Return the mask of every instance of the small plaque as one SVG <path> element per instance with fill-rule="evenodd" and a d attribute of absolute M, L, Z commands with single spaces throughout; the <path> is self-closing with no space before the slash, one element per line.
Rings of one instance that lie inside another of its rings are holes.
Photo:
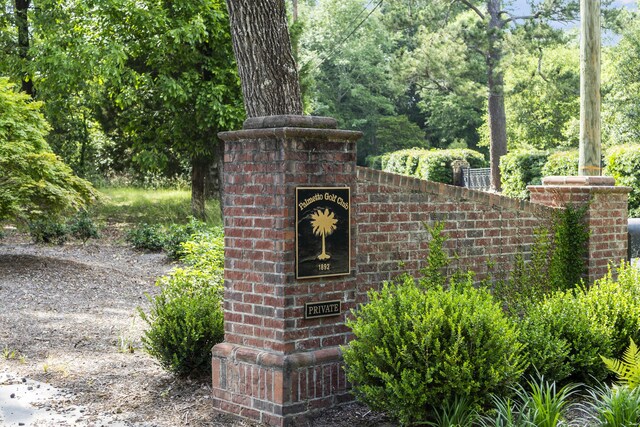
<path fill-rule="evenodd" d="M 350 187 L 332 187 L 320 188 L 298 187 L 296 191 L 296 278 L 301 279 L 345 275 L 350 274 Z"/>
<path fill-rule="evenodd" d="M 305 304 L 305 319 L 333 316 L 341 314 L 341 303 L 340 299 L 335 301 L 317 302 Z"/>

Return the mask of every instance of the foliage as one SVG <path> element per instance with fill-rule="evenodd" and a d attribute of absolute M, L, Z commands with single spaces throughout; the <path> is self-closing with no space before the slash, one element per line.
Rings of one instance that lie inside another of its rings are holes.
<path fill-rule="evenodd" d="M 67 240 L 68 236 L 68 230 L 66 225 L 55 219 L 42 218 L 31 221 L 28 223 L 29 233 L 34 243 L 54 243 L 62 246 Z"/>
<path fill-rule="evenodd" d="M 559 290 L 568 290 L 580 285 L 587 270 L 586 262 L 588 235 L 588 227 L 585 221 L 586 206 L 578 208 L 568 205 L 564 209 L 556 211 L 550 220 L 551 225 L 548 229 L 544 227 L 534 230 L 535 239 L 531 249 L 531 255 L 529 261 L 525 262 L 524 256 L 520 253 L 516 254 L 514 268 L 506 280 L 497 280 L 494 285 L 494 294 L 503 304 L 506 311 L 512 315 L 521 316 L 526 312 L 530 304 L 541 301 L 544 296 Z"/>
<path fill-rule="evenodd" d="M 82 241 L 84 243 L 91 238 L 98 239 L 99 235 L 98 229 L 90 215 L 86 210 L 81 210 L 68 222 L 67 227 L 70 234 L 75 238 Z"/>
<path fill-rule="evenodd" d="M 552 176 L 578 176 L 578 170 L 579 154 L 577 150 L 571 151 L 559 151 L 551 153 L 548 157 L 546 162 L 542 168 L 541 171 L 543 177 Z"/>
<path fill-rule="evenodd" d="M 40 111 L 41 104 L 30 101 L 28 96 L 14 91 L 13 85 L 4 78 L 0 78 L 0 110 L 3 114 L 0 118 L 0 221 L 9 219 L 21 221 L 32 221 L 40 217 L 54 218 L 66 212 L 80 209 L 87 206 L 96 198 L 97 194 L 89 183 L 75 176 L 69 167 L 53 154 L 45 140 L 49 127 Z"/>
<path fill-rule="evenodd" d="M 133 245 L 134 249 L 153 251 L 151 252 L 160 251 L 164 248 L 166 238 L 164 230 L 160 225 L 144 223 L 129 231 L 126 236 L 126 240 Z"/>
<path fill-rule="evenodd" d="M 501 158 L 500 165 L 503 194 L 514 198 L 525 199 L 529 198 L 529 191 L 525 188 L 529 185 L 541 185 L 542 169 L 547 159 L 548 154 L 543 151 L 528 150 L 526 151 L 514 151 L 509 153 Z"/>
<path fill-rule="evenodd" d="M 453 184 L 452 162 L 456 160 L 463 160 L 468 162 L 470 166 L 476 168 L 486 166 L 486 161 L 481 153 L 468 149 L 429 150 L 417 149 L 410 149 L 408 150 L 401 150 L 384 155 L 381 164 L 384 171 L 403 174 L 438 182 L 449 184 Z"/>
<path fill-rule="evenodd" d="M 520 323 L 522 343 L 527 345 L 530 365 L 550 380 L 561 381 L 570 377 L 586 382 L 605 379 L 608 373 L 601 361 L 601 355 L 608 358 L 622 356 L 629 339 L 638 339 L 640 335 L 640 273 L 634 268 L 623 262 L 618 269 L 618 281 L 612 279 L 612 272 L 589 288 L 580 288 L 569 291 L 559 291 L 545 297 L 542 302 L 530 306 L 528 311 Z"/>
<path fill-rule="evenodd" d="M 159 279 L 157 283 L 162 289 L 160 294 L 153 298 L 149 298 L 152 304 L 148 315 L 140 308 L 139 313 L 149 327 L 144 333 L 142 340 L 146 351 L 158 360 L 165 369 L 182 376 L 189 375 L 197 369 L 207 370 L 210 365 L 210 348 L 223 340 L 222 284 L 213 280 L 207 274 L 195 269 L 178 269 L 173 270 L 170 275 Z"/>
<path fill-rule="evenodd" d="M 128 242 L 132 244 L 134 248 L 143 250 L 156 251 L 164 250 L 171 259 L 180 259 L 183 255 L 183 245 L 195 236 L 207 232 L 207 224 L 192 217 L 189 222 L 183 225 L 177 224 L 172 224 L 168 226 L 164 226 L 160 224 L 141 224 L 128 232 L 126 238 Z"/>
<path fill-rule="evenodd" d="M 333 116 L 337 119 L 340 127 L 362 131 L 364 135 L 358 146 L 358 161 L 361 165 L 369 154 L 380 154 L 375 138 L 380 119 L 396 115 L 395 99 L 403 92 L 402 86 L 397 86 L 392 78 L 393 70 L 391 62 L 394 36 L 385 31 L 380 20 L 380 11 L 375 7 L 364 21 L 362 11 L 368 6 L 365 0 L 344 1 L 334 0 L 322 0 L 312 7 L 305 8 L 300 4 L 301 19 L 305 20 L 305 30 L 300 38 L 301 64 L 309 67 L 314 83 L 315 98 L 312 103 L 313 114 Z M 361 22 L 356 33 L 350 34 L 354 29 L 354 23 Z"/>
<path fill-rule="evenodd" d="M 163 243 L 163 249 L 166 251 L 170 258 L 175 259 L 181 258 L 184 243 L 190 240 L 193 235 L 204 231 L 207 227 L 205 223 L 194 218 L 191 218 L 189 222 L 185 225 L 173 224 L 169 226 L 165 233 L 165 237 Z"/>
<path fill-rule="evenodd" d="M 553 252 L 550 258 L 549 273 L 549 279 L 554 290 L 566 290 L 577 286 L 582 280 L 587 271 L 586 259 L 588 254 L 589 227 L 585 219 L 588 205 L 577 207 L 567 203 L 562 209 L 556 212 L 553 222 L 554 243 Z"/>
<path fill-rule="evenodd" d="M 498 396 L 493 396 L 494 411 L 493 415 L 486 415 L 481 418 L 481 427 L 523 427 L 527 426 L 546 427 L 553 427 L 565 425 L 567 413 L 572 406 L 570 399 L 576 391 L 576 385 L 567 385 L 558 390 L 555 382 L 547 382 L 542 376 L 537 380 L 532 379 L 528 381 L 528 389 L 520 385 L 515 388 L 516 396 L 516 401 Z"/>
<path fill-rule="evenodd" d="M 612 47 L 610 53 L 604 57 L 604 63 L 611 63 L 610 67 L 605 67 L 603 77 L 603 105 L 602 109 L 603 119 L 603 144 L 607 146 L 625 144 L 637 144 L 640 139 L 640 107 L 636 101 L 640 95 L 640 68 L 638 62 L 640 55 L 640 23 L 635 15 L 631 15 L 622 27 L 622 36 L 617 45 Z"/>
<path fill-rule="evenodd" d="M 640 388 L 632 388 L 625 386 L 612 386 L 602 385 L 594 389 L 589 389 L 590 401 L 585 405 L 587 409 L 594 414 L 593 418 L 597 425 L 603 427 L 624 427 L 640 425 Z"/>
<path fill-rule="evenodd" d="M 640 384 L 640 352 L 635 342 L 630 337 L 630 343 L 628 348 L 624 352 L 621 360 L 608 358 L 603 356 L 601 356 L 607 368 L 614 373 L 621 384 L 632 389 L 638 388 Z"/>
<path fill-rule="evenodd" d="M 507 114 L 507 130 L 510 149 L 514 150 L 532 148 L 544 150 L 559 147 L 578 147 L 579 127 L 579 51 L 574 44 L 522 52 L 514 57 L 506 71 L 505 103 Z"/>
<path fill-rule="evenodd" d="M 626 145 L 614 146 L 607 151 L 606 173 L 616 179 L 616 185 L 619 185 L 631 187 L 632 191 L 629 195 L 629 217 L 640 217 L 640 144 L 628 144 Z"/>
<path fill-rule="evenodd" d="M 442 402 L 439 409 L 438 408 L 434 409 L 434 421 L 428 421 L 420 423 L 431 427 L 449 427 L 453 426 L 460 427 L 472 427 L 477 417 L 477 413 L 470 398 L 460 398 L 456 396 L 453 400 L 449 400 Z"/>
<path fill-rule="evenodd" d="M 471 277 L 449 284 L 450 289 L 435 288 L 425 291 L 417 285 L 411 277 L 405 276 L 396 284 L 385 283 L 380 291 L 370 291 L 368 304 L 361 306 L 348 324 L 355 336 L 349 347 L 343 349 L 348 380 L 353 383 L 356 396 L 373 408 L 387 411 L 404 423 L 416 420 L 432 420 L 440 403 L 456 399 L 470 399 L 473 404 L 483 401 L 489 393 L 505 390 L 517 380 L 521 371 L 521 351 L 515 327 L 504 315 L 489 293 L 473 287 Z"/>
<path fill-rule="evenodd" d="M 428 144 L 425 138 L 425 133 L 419 126 L 412 122 L 404 115 L 398 116 L 389 116 L 381 117 L 377 125 L 375 136 L 377 147 L 377 152 L 382 153 L 387 153 L 403 149 L 418 148 L 428 148 Z"/>
<path fill-rule="evenodd" d="M 139 308 L 139 313 L 148 326 L 142 338 L 145 350 L 159 361 L 164 368 L 180 376 L 185 376 L 197 371 L 206 372 L 210 370 L 210 349 L 224 338 L 222 302 L 224 242 L 221 229 L 195 233 L 189 241 L 182 243 L 182 252 L 187 268 L 175 268 L 168 275 L 158 279 L 156 285 L 161 287 L 161 293 L 153 298 L 149 298 L 151 306 L 148 314 Z"/>

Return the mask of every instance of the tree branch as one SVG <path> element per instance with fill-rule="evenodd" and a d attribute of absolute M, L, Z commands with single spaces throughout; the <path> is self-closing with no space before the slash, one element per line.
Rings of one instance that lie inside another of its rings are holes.
<path fill-rule="evenodd" d="M 483 21 L 485 18 L 484 14 L 475 6 L 469 1 L 467 0 L 457 0 L 459 1 L 475 12 Z"/>
<path fill-rule="evenodd" d="M 542 13 L 539 11 L 532 15 L 518 16 L 513 16 L 509 13 L 505 11 L 501 11 L 500 14 L 504 14 L 509 16 L 510 17 L 502 21 L 504 25 L 510 22 L 519 20 L 536 19 L 540 17 Z"/>

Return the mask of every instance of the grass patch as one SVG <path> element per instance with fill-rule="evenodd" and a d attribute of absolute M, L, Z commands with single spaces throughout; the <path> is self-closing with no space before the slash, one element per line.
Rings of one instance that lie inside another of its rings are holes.
<path fill-rule="evenodd" d="M 126 187 L 120 188 L 101 188 L 102 199 L 93 209 L 95 217 L 101 222 L 114 223 L 141 224 L 145 223 L 166 225 L 173 224 L 186 224 L 191 216 L 190 191 L 186 190 L 159 189 L 154 190 Z M 209 200 L 206 205 L 207 219 L 207 225 L 221 225 L 220 211 L 217 201 Z"/>

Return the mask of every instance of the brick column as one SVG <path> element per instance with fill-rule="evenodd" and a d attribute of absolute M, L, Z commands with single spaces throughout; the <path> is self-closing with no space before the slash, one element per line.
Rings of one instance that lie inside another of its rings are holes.
<path fill-rule="evenodd" d="M 224 172 L 225 280 L 225 342 L 214 346 L 212 355 L 214 405 L 220 410 L 276 426 L 297 425 L 311 411 L 350 400 L 339 346 L 347 343 L 350 332 L 345 323 L 345 312 L 355 306 L 355 231 L 353 202 L 356 190 L 356 141 L 362 133 L 336 129 L 336 120 L 329 118 L 302 116 L 272 116 L 248 119 L 243 130 L 218 134 L 225 141 Z M 350 274 L 343 276 L 296 280 L 296 187 L 335 187 L 350 187 L 352 204 L 349 214 L 351 218 Z M 342 301 L 342 312 L 338 316 L 304 319 L 305 302 Z"/>
<path fill-rule="evenodd" d="M 531 193 L 531 202 L 554 207 L 561 207 L 569 204 L 577 206 L 588 204 L 586 219 L 590 235 L 588 243 L 588 282 L 592 283 L 606 274 L 609 263 L 618 263 L 623 259 L 627 259 L 628 234 L 628 196 L 631 189 L 627 187 L 616 187 L 614 179 L 610 177 L 596 176 L 581 176 L 567 177 L 552 176 L 543 179 L 543 186 L 528 186 Z"/>

